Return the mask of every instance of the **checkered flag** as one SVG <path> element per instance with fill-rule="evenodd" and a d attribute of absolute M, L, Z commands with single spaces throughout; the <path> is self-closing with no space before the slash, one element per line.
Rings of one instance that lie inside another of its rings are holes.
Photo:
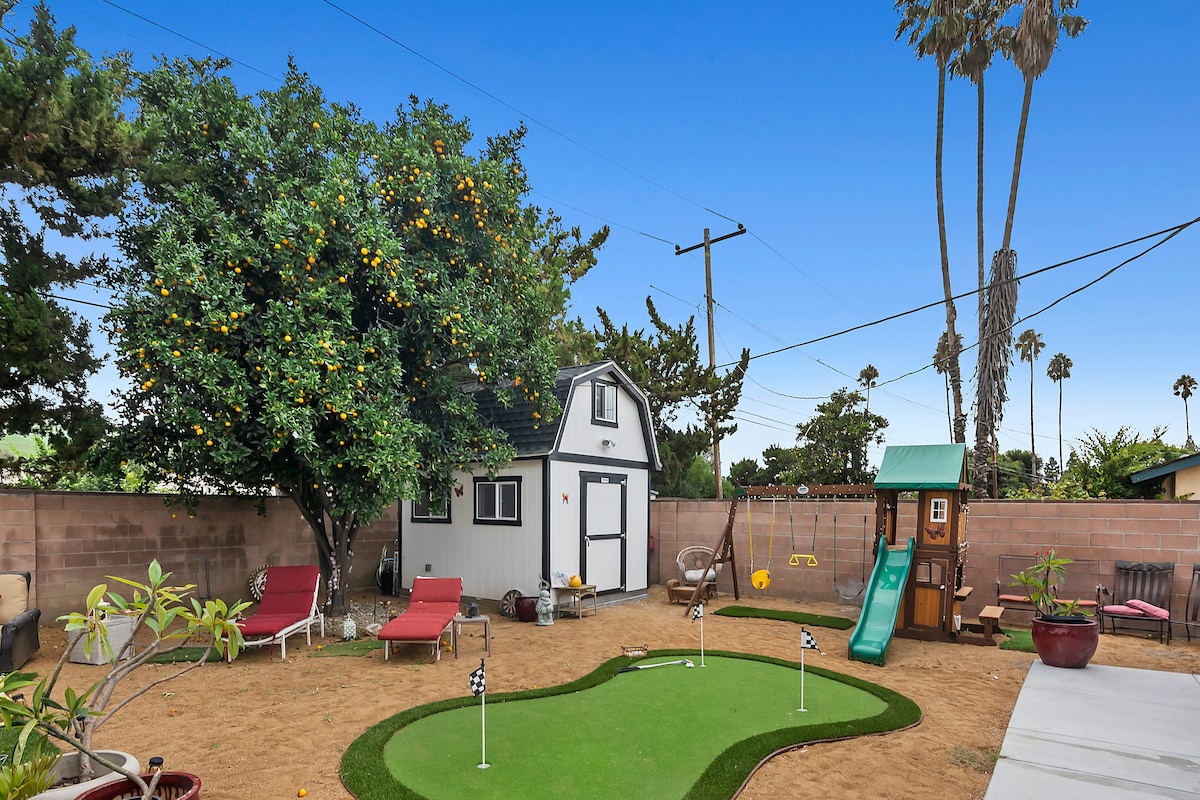
<path fill-rule="evenodd" d="M 802 628 L 801 635 L 801 649 L 813 649 L 819 651 L 819 647 L 813 636 L 806 630 Z"/>
<path fill-rule="evenodd" d="M 699 619 L 703 616 L 703 603 L 696 603 L 693 607 L 691 613 L 691 620 L 694 624 L 694 622 Z"/>
<path fill-rule="evenodd" d="M 473 696 L 478 696 L 485 693 L 486 689 L 484 661 L 481 658 L 481 664 L 479 668 L 469 674 L 469 683 Z"/>

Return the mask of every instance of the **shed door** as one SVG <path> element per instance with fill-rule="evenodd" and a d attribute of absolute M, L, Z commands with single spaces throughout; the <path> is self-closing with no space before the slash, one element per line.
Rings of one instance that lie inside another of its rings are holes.
<path fill-rule="evenodd" d="M 598 592 L 613 591 L 624 591 L 626 583 L 626 548 L 627 488 L 625 475 L 583 472 L 581 476 L 581 573 L 585 583 L 596 584 Z"/>

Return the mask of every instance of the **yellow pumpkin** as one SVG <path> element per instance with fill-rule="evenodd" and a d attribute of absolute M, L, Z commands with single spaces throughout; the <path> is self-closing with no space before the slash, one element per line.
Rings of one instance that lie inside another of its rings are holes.
<path fill-rule="evenodd" d="M 580 587 L 582 584 L 582 580 L 580 576 L 576 575 L 572 575 L 569 579 L 569 585 L 574 588 Z"/>

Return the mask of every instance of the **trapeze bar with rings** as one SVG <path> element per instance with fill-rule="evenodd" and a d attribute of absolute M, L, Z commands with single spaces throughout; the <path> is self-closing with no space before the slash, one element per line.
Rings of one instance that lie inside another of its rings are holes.
<path fill-rule="evenodd" d="M 814 567 L 818 566 L 818 560 L 815 554 L 794 553 L 789 557 L 789 566 L 802 566 Z"/>

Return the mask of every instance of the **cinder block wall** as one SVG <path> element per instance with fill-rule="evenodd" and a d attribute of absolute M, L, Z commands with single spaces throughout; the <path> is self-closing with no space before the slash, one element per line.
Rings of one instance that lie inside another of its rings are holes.
<path fill-rule="evenodd" d="M 199 592 L 230 601 L 249 598 L 247 580 L 251 571 L 262 564 L 288 565 L 316 563 L 317 551 L 312 532 L 290 499 L 269 498 L 264 516 L 257 514 L 255 499 L 218 497 L 202 498 L 192 518 L 184 509 L 172 510 L 165 505 L 161 496 L 112 493 L 80 493 L 12 491 L 0 493 L 0 570 L 28 570 L 34 573 L 34 601 L 42 609 L 44 621 L 80 608 L 88 590 L 111 575 L 144 579 L 146 567 L 154 557 L 181 583 L 195 583 Z M 397 506 L 391 507 L 381 520 L 358 532 L 348 585 L 353 591 L 371 588 L 382 546 L 394 549 L 397 531 Z"/>
<path fill-rule="evenodd" d="M 974 501 L 970 503 L 964 583 L 976 589 L 963 610 L 971 616 L 995 600 L 997 579 L 1007 586 L 1011 577 L 999 574 L 999 555 L 1027 555 L 1052 547 L 1069 558 L 1098 560 L 1100 577 L 1113 574 L 1115 560 L 1176 562 L 1173 606 L 1176 618 L 1181 618 L 1193 564 L 1200 563 L 1200 501 Z M 739 590 L 748 598 L 757 595 L 861 604 L 864 584 L 869 578 L 872 565 L 870 548 L 874 533 L 874 500 L 822 500 L 816 505 L 808 499 L 792 503 L 790 519 L 787 500 L 775 504 L 773 546 L 771 540 L 771 503 L 753 500 L 748 521 L 745 503 L 740 503 L 733 528 Z M 675 556 L 682 548 L 693 545 L 716 546 L 728 517 L 728 501 L 659 499 L 651 503 L 651 527 L 656 539 L 655 559 L 662 583 L 676 574 Z M 901 502 L 898 527 L 900 537 L 915 529 L 916 501 Z M 761 593 L 750 585 L 752 543 L 754 568 L 770 568 L 771 585 Z M 791 553 L 816 554 L 818 566 L 789 566 Z M 721 592 L 732 592 L 732 576 L 725 571 L 718 582 Z"/>

